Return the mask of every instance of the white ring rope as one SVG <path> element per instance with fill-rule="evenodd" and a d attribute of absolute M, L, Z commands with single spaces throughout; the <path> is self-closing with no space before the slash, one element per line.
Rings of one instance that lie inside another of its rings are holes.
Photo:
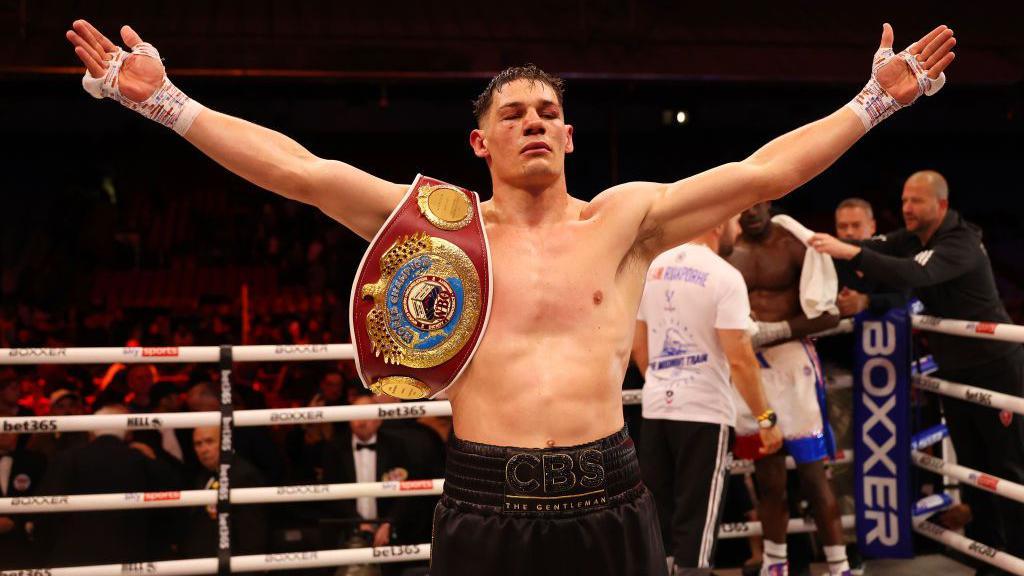
<path fill-rule="evenodd" d="M 371 404 L 234 411 L 233 426 L 244 427 L 339 422 L 355 420 L 396 419 L 451 416 L 451 407 L 449 401 L 428 401 L 423 402 Z M 207 411 L 205 412 L 120 414 L 40 417 L 14 417 L 0 418 L 0 431 L 7 433 L 79 432 L 112 429 L 143 430 L 219 426 L 221 422 L 221 412 Z"/>
<path fill-rule="evenodd" d="M 358 564 L 373 564 L 427 560 L 430 556 L 430 544 L 411 545 L 280 553 L 240 556 L 231 557 L 230 564 L 232 572 L 252 572 L 327 567 Z M 218 558 L 193 559 L 123 564 L 115 564 L 39 569 L 0 571 L 0 576 L 181 576 L 216 574 L 218 570 Z"/>
<path fill-rule="evenodd" d="M 932 471 L 938 474 L 951 477 L 978 488 L 1024 504 L 1024 485 L 990 475 L 977 470 L 956 464 L 931 456 L 919 451 L 912 451 L 912 462 L 918 467 Z"/>
<path fill-rule="evenodd" d="M 763 531 L 761 522 L 739 522 L 737 523 L 724 523 L 720 525 L 719 534 L 719 539 L 736 539 L 762 535 Z M 817 528 L 813 518 L 795 518 L 789 520 L 787 527 L 787 534 L 816 532 Z M 855 515 L 842 515 L 840 519 L 843 530 L 855 528 Z"/>
<path fill-rule="evenodd" d="M 986 339 L 1024 343 L 1024 326 L 1010 324 L 949 319 L 924 315 L 912 315 L 912 327 L 920 330 L 974 338 Z"/>
<path fill-rule="evenodd" d="M 0 348 L 0 364 L 93 364 L 116 363 L 217 363 L 220 358 L 220 346 L 191 346 L 179 347 L 168 346 L 162 347 L 94 347 L 60 348 Z M 351 344 L 310 344 L 306 345 L 246 345 L 232 346 L 233 359 L 237 362 L 261 362 L 316 360 L 353 360 L 354 352 Z M 927 315 L 912 315 L 912 322 L 915 329 L 969 337 L 1024 343 L 1024 326 L 941 318 Z M 852 320 L 844 319 L 835 327 L 812 336 L 821 337 L 852 332 L 854 326 Z"/>
<path fill-rule="evenodd" d="M 385 420 L 451 416 L 450 401 L 436 401 L 369 404 L 339 406 L 307 407 L 234 411 L 233 426 L 240 427 L 304 424 L 378 419 Z M 138 430 L 189 428 L 219 426 L 221 422 L 221 412 L 208 411 L 204 412 L 120 414 L 66 416 L 0 417 L 0 433 L 31 433 L 76 432 L 117 429 Z M 623 390 L 622 395 L 624 405 L 641 404 L 641 390 Z"/>
<path fill-rule="evenodd" d="M 809 338 L 821 338 L 836 335 L 852 333 L 854 330 L 854 321 L 850 318 L 844 318 L 834 327 L 817 333 L 811 334 Z"/>
<path fill-rule="evenodd" d="M 944 544 L 974 558 L 1016 574 L 1024 574 L 1024 560 L 990 547 L 928 521 L 922 521 L 914 523 L 914 530 L 920 534 Z"/>
<path fill-rule="evenodd" d="M 169 347 L 122 347 L 28 348 L 0 348 L 0 364 L 98 364 L 121 363 L 218 363 L 222 349 L 218 346 Z M 311 344 L 307 345 L 240 345 L 231 347 L 234 362 L 315 361 L 324 360 L 351 360 L 354 356 L 352 344 Z"/>
<path fill-rule="evenodd" d="M 1006 410 L 1018 414 L 1024 415 L 1024 398 L 993 391 L 988 389 L 975 387 L 923 375 L 917 375 L 912 377 L 912 382 L 915 387 L 942 395 L 1001 410 Z"/>
<path fill-rule="evenodd" d="M 212 490 L 184 490 L 176 491 L 64 495 L 43 495 L 9 498 L 0 498 L 0 515 L 13 514 L 70 512 L 208 506 L 217 504 L 217 492 Z M 233 504 L 269 504 L 290 502 L 353 499 L 363 497 L 385 498 L 441 495 L 444 479 L 400 481 L 279 486 L 273 487 L 235 488 L 230 490 L 229 501 Z M 736 459 L 731 466 L 731 474 L 753 473 L 753 461 Z M 840 452 L 840 458 L 827 464 L 840 464 L 852 462 L 852 452 L 848 450 Z M 787 469 L 796 469 L 796 464 L 792 457 L 787 457 Z"/>
<path fill-rule="evenodd" d="M 8 498 L 0 498 L 0 516 L 10 514 L 71 512 L 206 506 L 217 505 L 217 494 L 216 490 L 185 490 L 177 491 L 67 495 L 42 495 Z M 385 498 L 441 495 L 444 479 L 282 486 L 272 487 L 234 488 L 230 490 L 229 500 L 231 504 L 259 504 L 350 499 L 364 497 Z"/>

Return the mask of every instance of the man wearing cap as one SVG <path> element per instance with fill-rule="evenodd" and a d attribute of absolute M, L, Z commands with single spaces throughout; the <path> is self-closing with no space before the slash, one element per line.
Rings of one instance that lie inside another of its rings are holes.
<path fill-rule="evenodd" d="M 32 436 L 30 444 L 33 450 L 40 452 L 48 459 L 52 459 L 57 453 L 72 447 L 88 444 L 88 433 L 82 432 L 58 432 L 40 433 Z M 49 416 L 69 416 L 84 415 L 86 411 L 81 396 L 77 391 L 67 388 L 59 388 L 49 395 Z"/>

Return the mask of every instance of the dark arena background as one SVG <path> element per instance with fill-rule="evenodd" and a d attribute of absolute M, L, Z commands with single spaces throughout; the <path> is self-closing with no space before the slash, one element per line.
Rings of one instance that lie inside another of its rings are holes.
<path fill-rule="evenodd" d="M 106 1 L 0 0 L 0 117 L 4 144 L 0 188 L 0 348 L 348 343 L 347 300 L 366 243 L 315 209 L 263 191 L 222 169 L 173 133 L 109 101 L 96 101 L 81 89 L 81 66 L 63 35 L 76 18 L 87 18 L 116 43 L 118 27 L 127 23 L 162 52 L 170 79 L 188 95 L 207 106 L 286 133 L 320 157 L 342 160 L 393 182 L 410 182 L 419 171 L 491 196 L 488 171 L 468 146 L 473 101 L 496 71 L 530 61 L 567 81 L 565 120 L 575 126 L 575 152 L 566 159 L 569 194 L 587 200 L 612 185 L 635 180 L 670 182 L 748 155 L 775 136 L 830 113 L 848 102 L 866 82 L 883 21 L 893 24 L 897 51 L 941 22 L 955 29 L 958 45 L 945 88 L 871 131 L 830 169 L 774 206 L 815 230 L 832 231 L 834 206 L 851 195 L 873 203 L 880 233 L 899 228 L 902 181 L 918 169 L 938 170 L 949 180 L 951 206 L 982 228 L 1001 296 L 1015 323 L 1024 323 L 1024 32 L 1024 5 L 1018 2 L 884 3 L 759 2 L 724 4 L 661 1 L 381 2 L 293 1 Z M 92 526 L 86 512 L 67 515 L 83 533 L 113 523 L 109 514 L 128 514 L 148 535 L 130 546 L 103 536 L 93 548 L 115 552 L 61 556 L 52 550 L 72 548 L 45 538 L 72 538 L 44 514 L 38 531 L 16 546 L 32 560 L 11 560 L 0 522 L 0 569 L 165 560 L 184 556 L 180 530 L 196 519 L 160 510 L 109 513 Z M 292 407 L 323 400 L 330 374 L 340 373 L 344 392 L 327 402 L 348 403 L 359 386 L 351 362 L 239 364 L 237 408 Z M 19 415 L 46 415 L 62 389 L 81 397 L 83 414 L 119 379 L 110 365 L 40 366 L 1 367 L 7 380 L 17 380 Z M 318 427 L 247 428 L 236 450 L 249 450 L 268 487 L 321 483 L 312 448 Z M 266 505 L 257 520 L 267 531 L 260 553 L 336 548 L 350 526 L 339 512 L 308 504 Z M 206 365 L 162 364 L 148 375 L 154 396 L 171 397 L 174 411 L 199 410 L 215 379 Z M 717 563 L 730 575 L 751 555 L 745 538 L 721 543 Z M 442 419 L 423 425 L 437 454 L 450 425 Z M 920 554 L 942 555 L 943 547 L 921 539 Z M 183 466 L 197 466 L 188 435 Z M 808 545 L 803 564 L 820 561 Z M 431 502 L 417 508 L 429 520 Z M 61 485 L 40 475 L 40 485 Z"/>

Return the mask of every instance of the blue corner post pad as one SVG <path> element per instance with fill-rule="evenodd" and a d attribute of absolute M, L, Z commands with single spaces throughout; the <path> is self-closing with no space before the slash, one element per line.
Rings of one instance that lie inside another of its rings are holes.
<path fill-rule="evenodd" d="M 880 315 L 861 313 L 855 318 L 854 425 L 856 522 L 860 551 L 866 556 L 877 558 L 907 558 L 913 556 L 912 509 L 910 473 L 911 429 L 910 425 L 911 331 L 910 315 L 906 308 L 897 308 Z"/>

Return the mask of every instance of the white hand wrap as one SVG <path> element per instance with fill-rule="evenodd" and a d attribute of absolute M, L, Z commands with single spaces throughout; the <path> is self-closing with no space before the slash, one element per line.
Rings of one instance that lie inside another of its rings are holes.
<path fill-rule="evenodd" d="M 923 94 L 930 96 L 939 91 L 945 83 L 944 73 L 934 80 L 929 77 L 915 56 L 909 53 L 909 48 L 896 55 L 891 48 L 881 48 L 875 53 L 870 80 L 862 90 L 847 106 L 858 115 L 867 130 L 869 130 L 898 110 L 911 104 Z M 918 90 L 914 100 L 907 104 L 901 104 L 885 91 L 877 80 L 877 71 L 895 58 L 899 58 L 905 61 L 918 82 Z"/>
<path fill-rule="evenodd" d="M 172 84 L 165 73 L 161 86 L 148 98 L 142 102 L 136 102 L 124 96 L 119 90 L 118 77 L 120 69 L 129 58 L 147 57 L 160 61 L 159 53 L 151 44 L 143 42 L 133 47 L 132 52 L 128 53 L 119 48 L 108 63 L 106 73 L 101 78 L 94 78 L 87 71 L 82 80 L 84 90 L 97 99 L 110 98 L 154 121 L 172 129 L 180 135 L 185 135 L 203 106 L 190 98 Z"/>
<path fill-rule="evenodd" d="M 758 331 L 751 336 L 751 342 L 754 349 L 758 349 L 770 344 L 789 339 L 792 335 L 790 326 L 787 321 L 773 322 L 763 322 L 759 321 L 755 323 Z"/>

